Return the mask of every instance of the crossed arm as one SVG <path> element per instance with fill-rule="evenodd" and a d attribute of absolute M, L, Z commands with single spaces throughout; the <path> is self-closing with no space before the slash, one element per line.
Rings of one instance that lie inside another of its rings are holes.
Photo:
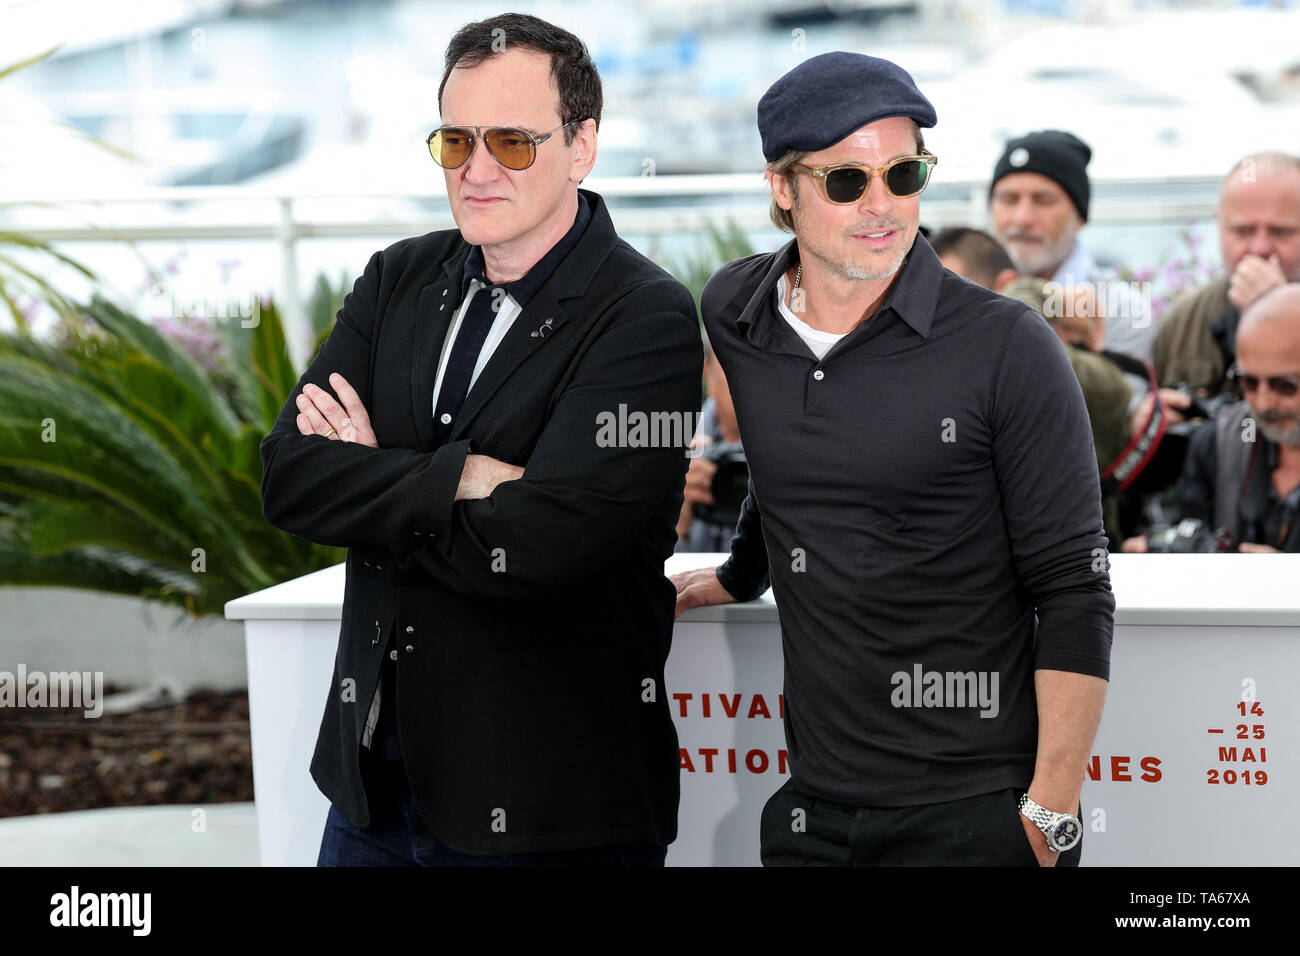
<path fill-rule="evenodd" d="M 360 396 L 369 393 L 370 336 L 379 302 L 383 255 L 377 252 L 347 299 L 330 334 L 261 447 L 263 511 L 273 525 L 318 543 L 386 552 L 403 575 L 419 572 L 462 594 L 507 600 L 542 596 L 594 573 L 625 550 L 668 495 L 679 489 L 687 460 L 682 447 L 602 446 L 597 440 L 599 416 L 624 404 L 633 409 L 687 413 L 699 410 L 698 368 L 703 361 L 693 304 L 685 290 L 664 280 L 631 290 L 603 316 L 601 329 L 577 356 L 525 462 L 514 465 L 475 453 L 469 438 L 443 444 L 432 451 L 379 447 Z"/>
<path fill-rule="evenodd" d="M 299 412 L 296 423 L 301 435 L 320 435 L 331 440 L 357 443 L 372 448 L 380 447 L 370 424 L 369 415 L 357 393 L 340 373 L 330 373 L 329 381 L 339 396 L 337 401 L 326 391 L 310 383 L 306 384 L 295 400 Z M 454 500 L 480 499 L 488 497 L 500 482 L 522 478 L 524 468 L 484 455 L 467 453 Z"/>

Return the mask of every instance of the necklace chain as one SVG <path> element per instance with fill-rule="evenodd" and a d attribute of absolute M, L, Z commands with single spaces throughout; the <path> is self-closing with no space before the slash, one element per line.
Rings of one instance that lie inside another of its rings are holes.
<path fill-rule="evenodd" d="M 797 267 L 793 285 L 793 290 L 797 290 L 800 285 L 802 274 L 802 266 L 800 263 Z"/>

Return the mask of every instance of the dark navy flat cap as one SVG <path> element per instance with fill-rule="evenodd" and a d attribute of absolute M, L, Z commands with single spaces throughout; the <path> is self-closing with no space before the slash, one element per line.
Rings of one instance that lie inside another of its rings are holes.
<path fill-rule="evenodd" d="M 765 160 L 773 162 L 790 149 L 811 152 L 830 147 L 863 126 L 888 116 L 911 117 L 920 127 L 933 127 L 937 120 L 933 105 L 920 93 L 910 75 L 899 66 L 887 60 L 851 52 L 836 51 L 809 58 L 777 80 L 759 100 L 757 115 Z"/>

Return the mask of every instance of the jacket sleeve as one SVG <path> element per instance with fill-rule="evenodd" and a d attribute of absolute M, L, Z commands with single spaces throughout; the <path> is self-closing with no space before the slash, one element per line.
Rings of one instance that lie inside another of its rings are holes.
<path fill-rule="evenodd" d="M 378 314 L 384 253 L 376 252 L 344 301 L 329 336 L 294 389 L 260 448 L 263 465 L 261 489 L 264 515 L 271 525 L 318 544 L 393 551 L 406 545 L 415 532 L 438 533 L 446 528 L 469 444 L 468 440 L 442 446 L 432 453 L 393 448 L 375 448 L 298 433 L 296 399 L 308 381 L 337 397 L 327 379 L 334 371 L 343 376 L 370 408 L 370 345 Z"/>
<path fill-rule="evenodd" d="M 1037 314 L 1026 310 L 1013 324 L 1003 341 L 993 387 L 993 458 L 1006 528 L 1018 577 L 1035 603 L 1038 621 L 1034 668 L 1077 672 L 1108 679 L 1115 603 L 1110 586 L 1096 461 L 1087 413 L 1080 388 L 1059 338 Z"/>
<path fill-rule="evenodd" d="M 405 576 L 420 572 L 467 596 L 506 599 L 537 598 L 594 575 L 632 545 L 667 497 L 681 493 L 688 461 L 687 452 L 701 400 L 699 374 L 704 357 L 693 305 L 683 287 L 661 300 L 659 309 L 615 318 L 577 359 L 570 381 L 559 396 L 524 467 L 522 478 L 500 483 L 488 498 L 455 502 L 446 533 L 420 543 L 397 558 Z M 625 436 L 617 427 L 622 406 L 630 423 L 638 411 L 652 423 L 638 433 L 631 427 Z M 680 440 L 661 443 L 661 424 L 680 430 Z M 624 308 L 644 307 L 646 295 L 626 295 Z"/>
<path fill-rule="evenodd" d="M 748 487 L 748 493 L 742 505 L 734 536 L 731 542 L 731 553 L 727 560 L 716 569 L 717 577 L 724 588 L 739 602 L 754 600 L 766 591 L 770 585 L 767 550 L 762 531 L 761 516 L 751 477 Z"/>
<path fill-rule="evenodd" d="M 1209 530 L 1215 530 L 1215 505 L 1216 501 L 1215 478 L 1217 466 L 1216 425 L 1214 420 L 1209 420 L 1196 428 L 1191 435 L 1176 488 L 1177 513 L 1180 519 L 1196 519 L 1202 521 Z"/>

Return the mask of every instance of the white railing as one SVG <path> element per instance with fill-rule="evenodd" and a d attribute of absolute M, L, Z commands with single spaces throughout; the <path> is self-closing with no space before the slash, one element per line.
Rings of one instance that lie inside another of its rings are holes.
<path fill-rule="evenodd" d="M 420 192 L 385 190 L 286 193 L 282 190 L 239 187 L 157 188 L 119 195 L 70 191 L 38 195 L 0 191 L 0 226 L 46 242 L 184 241 L 189 240 L 267 240 L 279 246 L 279 299 L 294 360 L 308 359 L 310 332 L 302 304 L 297 245 L 304 239 L 415 235 L 455 226 L 440 189 Z M 749 174 L 683 175 L 592 179 L 583 184 L 615 202 L 610 211 L 622 236 L 696 235 L 706 223 L 732 221 L 749 233 L 771 230 L 767 209 L 767 188 L 760 173 Z M 1217 177 L 1094 180 L 1090 224 L 1184 223 L 1212 218 Z M 923 207 L 923 220 L 932 227 L 987 225 L 987 180 L 936 184 L 927 192 Z M 235 203 L 264 203 L 268 215 L 195 221 L 195 209 L 177 210 L 181 206 Z M 395 211 L 382 216 L 311 215 L 303 207 L 356 200 L 388 203 Z M 113 226 L 48 220 L 89 206 L 101 217 L 111 209 Z M 151 215 L 132 217 L 115 207 L 149 208 Z"/>

